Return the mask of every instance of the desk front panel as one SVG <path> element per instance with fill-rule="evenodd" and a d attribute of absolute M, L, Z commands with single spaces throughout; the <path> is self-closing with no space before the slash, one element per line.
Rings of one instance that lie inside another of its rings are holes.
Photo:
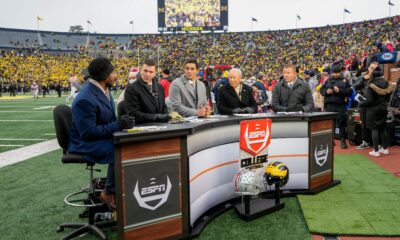
<path fill-rule="evenodd" d="M 183 209 L 184 202 L 182 185 L 182 155 L 181 150 L 183 141 L 179 138 L 171 139 L 128 144 L 121 145 L 121 160 L 119 168 L 121 168 L 121 185 L 122 198 L 117 200 L 121 203 L 123 210 L 118 212 L 119 239 L 151 239 L 164 238 L 184 235 L 188 230 L 184 219 L 186 210 Z"/>
<path fill-rule="evenodd" d="M 203 131 L 188 136 L 187 141 L 188 157 L 189 161 L 190 207 L 190 224 L 193 225 L 197 219 L 209 209 L 221 203 L 238 197 L 234 191 L 233 179 L 239 168 L 239 135 L 240 129 L 238 125 L 227 126 Z M 272 137 L 269 150 L 268 162 L 280 161 L 286 164 L 290 170 L 289 183 L 282 189 L 308 189 L 309 184 L 308 169 L 309 150 L 308 129 L 308 122 L 277 122 L 272 124 Z"/>

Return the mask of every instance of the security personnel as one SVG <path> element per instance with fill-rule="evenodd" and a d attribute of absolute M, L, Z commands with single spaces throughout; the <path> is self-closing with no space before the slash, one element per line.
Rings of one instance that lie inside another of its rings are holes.
<path fill-rule="evenodd" d="M 341 65 L 334 65 L 332 68 L 332 74 L 330 78 L 326 80 L 322 87 L 321 86 L 320 93 L 324 96 L 325 112 L 335 112 L 340 113 L 335 123 L 335 130 L 338 126 L 341 140 L 341 148 L 346 150 L 347 146 L 346 141 L 347 136 L 346 131 L 347 121 L 346 98 L 350 96 L 352 93 L 351 85 L 347 80 L 342 77 L 342 69 Z"/>

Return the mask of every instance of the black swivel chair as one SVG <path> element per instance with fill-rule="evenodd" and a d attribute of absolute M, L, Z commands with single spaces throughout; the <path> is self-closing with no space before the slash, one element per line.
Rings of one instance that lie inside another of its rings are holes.
<path fill-rule="evenodd" d="M 61 160 L 63 164 L 86 164 L 86 168 L 90 173 L 90 181 L 89 186 L 77 192 L 67 195 L 63 201 L 68 205 L 78 207 L 85 207 L 84 211 L 79 217 L 88 217 L 88 224 L 80 223 L 68 223 L 62 224 L 57 227 L 57 232 L 62 232 L 66 228 L 77 229 L 62 238 L 63 240 L 72 239 L 86 233 L 92 233 L 100 239 L 107 239 L 106 235 L 100 228 L 110 227 L 116 225 L 116 221 L 95 222 L 95 214 L 99 212 L 104 212 L 108 210 L 107 206 L 99 200 L 99 195 L 100 189 L 96 189 L 95 182 L 93 176 L 93 171 L 100 171 L 93 168 L 94 164 L 86 161 L 82 155 L 67 153 L 68 145 L 69 133 L 72 123 L 72 117 L 71 108 L 66 105 L 58 105 L 53 111 L 54 121 L 57 139 L 60 146 L 63 150 L 63 154 Z M 85 199 L 74 199 L 83 194 Z"/>

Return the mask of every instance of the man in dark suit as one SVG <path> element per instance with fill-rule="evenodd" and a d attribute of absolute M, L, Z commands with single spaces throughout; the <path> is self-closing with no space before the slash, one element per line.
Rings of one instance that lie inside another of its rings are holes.
<path fill-rule="evenodd" d="M 144 63 L 136 79 L 138 80 L 128 86 L 125 92 L 125 106 L 127 114 L 135 117 L 136 123 L 159 122 L 168 122 L 169 118 L 168 110 L 165 103 L 164 89 L 161 84 L 159 84 L 155 78 L 156 70 L 156 65 L 154 61 L 148 58 Z"/>
<path fill-rule="evenodd" d="M 284 80 L 279 81 L 274 88 L 272 95 L 272 107 L 275 112 L 309 112 L 313 110 L 314 104 L 310 88 L 308 84 L 304 81 L 298 78 L 296 68 L 293 64 L 286 64 L 283 69 L 283 76 Z"/>
<path fill-rule="evenodd" d="M 89 81 L 76 97 L 72 105 L 72 125 L 69 135 L 69 139 L 68 152 L 73 153 L 82 154 L 87 161 L 103 164 L 109 164 L 107 176 L 106 186 L 100 197 L 111 209 L 115 209 L 115 184 L 114 161 L 114 145 L 112 139 L 112 134 L 123 129 L 128 129 L 133 127 L 135 122 L 133 117 L 125 116 L 118 120 L 116 119 L 114 101 L 110 93 L 109 89 L 115 81 L 117 75 L 112 64 L 108 59 L 100 57 L 91 62 L 88 69 L 91 77 Z"/>
<path fill-rule="evenodd" d="M 241 83 L 242 74 L 240 69 L 235 68 L 229 71 L 229 85 L 222 86 L 219 90 L 218 103 L 218 109 L 221 114 L 227 114 L 250 113 L 257 113 L 257 104 L 254 98 L 253 93 L 252 87 Z"/>

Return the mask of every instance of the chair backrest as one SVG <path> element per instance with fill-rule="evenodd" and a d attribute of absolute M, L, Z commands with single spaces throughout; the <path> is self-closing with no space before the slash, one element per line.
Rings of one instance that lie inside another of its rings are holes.
<path fill-rule="evenodd" d="M 125 103 L 125 101 L 121 101 L 119 104 L 118 102 L 117 109 L 118 118 L 122 117 L 121 116 L 126 114 Z"/>
<path fill-rule="evenodd" d="M 69 106 L 65 105 L 59 105 L 55 107 L 53 111 L 53 115 L 55 127 L 57 139 L 60 146 L 63 150 L 65 155 L 68 148 L 69 132 L 70 129 L 72 124 L 72 114 L 71 109 Z"/>

